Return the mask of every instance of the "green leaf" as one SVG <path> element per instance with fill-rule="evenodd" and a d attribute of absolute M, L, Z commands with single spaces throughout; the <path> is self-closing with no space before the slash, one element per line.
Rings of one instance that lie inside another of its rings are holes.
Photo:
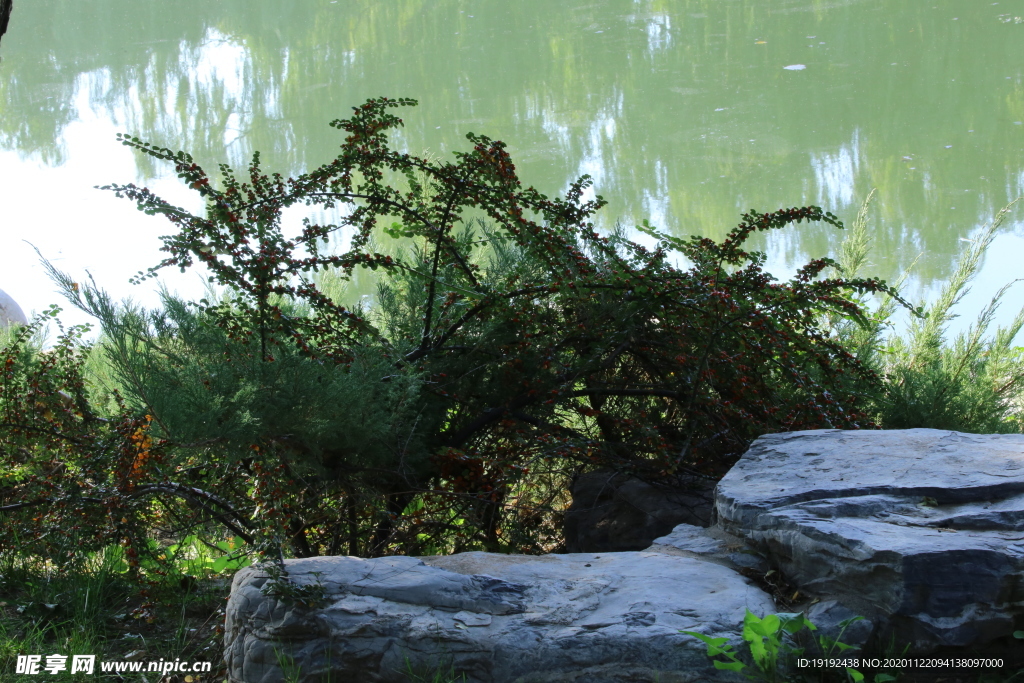
<path fill-rule="evenodd" d="M 661 238 L 663 236 L 652 226 L 651 226 L 648 220 L 644 219 L 641 224 L 635 226 L 637 230 L 646 234 L 657 238 Z"/>
<path fill-rule="evenodd" d="M 723 655 L 735 659 L 732 648 L 728 643 L 728 639 L 724 637 L 717 638 L 713 638 L 704 634 L 690 631 L 679 631 L 682 633 L 696 637 L 707 645 L 707 653 L 709 657 Z"/>
<path fill-rule="evenodd" d="M 709 646 L 718 648 L 728 642 L 728 638 L 723 637 L 715 638 L 697 632 L 689 631 L 680 631 L 680 633 L 693 636 L 697 638 Z"/>
<path fill-rule="evenodd" d="M 754 615 L 748 611 L 748 616 L 745 620 L 744 629 L 744 637 L 746 638 L 748 632 L 764 637 L 770 637 L 776 635 L 780 629 L 781 625 L 781 621 L 779 617 L 771 614 L 767 615 L 762 619 L 759 619 Z"/>
<path fill-rule="evenodd" d="M 812 631 L 818 630 L 816 626 L 808 620 L 804 613 L 780 613 L 777 615 L 782 621 L 782 628 L 788 633 L 792 634 L 796 633 L 805 627 Z"/>

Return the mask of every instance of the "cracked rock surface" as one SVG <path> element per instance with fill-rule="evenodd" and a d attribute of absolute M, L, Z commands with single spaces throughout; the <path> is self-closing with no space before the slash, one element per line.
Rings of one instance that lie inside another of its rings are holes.
<path fill-rule="evenodd" d="M 719 484 L 716 493 L 717 528 L 747 540 L 779 566 L 791 583 L 810 595 L 837 600 L 855 612 L 888 625 L 889 631 L 922 653 L 941 647 L 981 646 L 1024 625 L 1024 435 L 979 435 L 928 429 L 880 431 L 817 430 L 761 436 Z"/>
<path fill-rule="evenodd" d="M 733 570 L 701 559 L 651 552 L 522 556 L 473 552 L 441 557 L 391 557 L 371 559 L 333 557 L 285 560 L 290 580 L 302 586 L 320 581 L 326 592 L 326 605 L 311 609 L 261 592 L 270 577 L 254 567 L 236 573 L 227 609 L 226 658 L 232 682 L 273 683 L 286 680 L 287 669 L 299 672 L 301 681 L 339 680 L 373 683 L 407 681 L 407 669 L 431 676 L 436 670 L 465 672 L 467 681 L 494 683 L 621 683 L 634 682 L 689 683 L 742 680 L 732 673 L 714 669 L 701 642 L 678 632 L 685 629 L 738 641 L 746 608 L 761 616 L 775 609 L 770 597 Z"/>

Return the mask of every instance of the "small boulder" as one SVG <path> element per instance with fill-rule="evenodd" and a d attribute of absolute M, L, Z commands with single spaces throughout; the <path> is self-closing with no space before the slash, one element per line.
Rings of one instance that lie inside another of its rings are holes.
<path fill-rule="evenodd" d="M 775 610 L 771 598 L 734 571 L 702 560 L 653 552 L 527 556 L 470 552 L 445 557 L 313 558 L 284 561 L 290 581 L 300 586 L 321 583 L 326 598 L 320 607 L 307 607 L 289 599 L 262 593 L 272 578 L 258 567 L 242 569 L 234 578 L 226 616 L 226 659 L 230 680 L 235 683 L 280 683 L 294 670 L 302 681 L 340 680 L 367 683 L 396 683 L 407 680 L 406 671 L 432 676 L 438 670 L 465 674 L 468 683 L 687 683 L 743 680 L 734 673 L 714 669 L 703 643 L 678 631 L 687 629 L 738 642 L 747 608 L 760 616 Z"/>
<path fill-rule="evenodd" d="M 23 325 L 27 325 L 27 319 L 23 311 L 14 299 L 4 291 L 0 289 L 0 328 L 7 327 L 13 323 L 17 323 Z"/>
<path fill-rule="evenodd" d="M 564 517 L 563 528 L 567 552 L 616 552 L 645 550 L 656 538 L 666 535 L 679 524 L 708 526 L 714 501 L 714 481 L 695 478 L 672 485 L 649 483 L 628 475 L 604 470 L 577 475 L 571 486 L 572 502 Z"/>

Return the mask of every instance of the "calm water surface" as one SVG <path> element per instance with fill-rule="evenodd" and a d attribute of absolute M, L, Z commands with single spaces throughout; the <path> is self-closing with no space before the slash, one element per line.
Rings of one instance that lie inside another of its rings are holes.
<path fill-rule="evenodd" d="M 114 295 L 154 303 L 151 285 L 132 287 L 127 278 L 160 260 L 159 238 L 170 225 L 92 187 L 111 182 L 144 182 L 174 203 L 199 211 L 201 206 L 166 168 L 115 143 L 119 130 L 171 148 L 188 150 L 211 171 L 223 160 L 240 167 L 259 149 L 267 167 L 291 175 L 333 158 L 342 137 L 326 124 L 371 96 L 415 97 L 421 106 L 401 113 L 407 124 L 398 143 L 410 152 L 443 155 L 468 148 L 467 131 L 506 140 L 523 182 L 551 195 L 585 172 L 608 201 L 600 225 L 634 224 L 645 218 L 677 235 L 723 236 L 747 210 L 817 203 L 850 223 L 871 187 L 879 190 L 870 221 L 873 249 L 867 274 L 893 280 L 921 254 L 906 292 L 915 299 L 933 297 L 968 241 L 1009 201 L 1024 192 L 1024 3 L 969 0 L 617 0 L 505 1 L 491 0 L 215 0 L 21 0 L 0 49 L 0 285 L 29 312 L 59 301 L 26 239 L 62 269 L 78 274 L 88 269 Z M 1007 220 L 962 311 L 966 323 L 999 286 L 1017 277 L 1024 254 L 1024 207 Z M 809 258 L 835 254 L 842 233 L 812 224 L 772 235 L 756 244 L 768 252 L 770 270 L 784 277 Z M 200 276 L 173 274 L 165 282 L 188 297 L 202 294 Z M 1024 302 L 1024 295 L 1009 298 L 999 319 L 1007 321 Z M 85 318 L 67 311 L 71 323 Z"/>

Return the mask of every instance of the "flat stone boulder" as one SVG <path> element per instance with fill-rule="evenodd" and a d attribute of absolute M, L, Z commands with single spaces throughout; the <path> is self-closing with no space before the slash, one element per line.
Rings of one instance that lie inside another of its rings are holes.
<path fill-rule="evenodd" d="M 236 683 L 279 683 L 295 672 L 302 681 L 351 681 L 378 683 L 407 682 L 409 670 L 431 681 L 435 671 L 453 671 L 474 683 L 684 683 L 744 680 L 733 673 L 714 669 L 701 642 L 678 631 L 690 630 L 738 642 L 746 609 L 761 616 L 775 611 L 771 597 L 729 568 L 699 559 L 656 552 L 524 556 L 470 552 L 450 556 L 376 558 L 332 557 L 285 560 L 288 579 L 297 586 L 322 585 L 325 598 L 319 605 L 305 606 L 291 598 L 263 594 L 273 579 L 258 567 L 245 568 L 235 575 L 226 614 L 226 659 L 230 680 Z"/>
<path fill-rule="evenodd" d="M 816 430 L 761 436 L 716 488 L 717 528 L 748 540 L 756 550 L 765 554 L 801 592 L 837 603 L 885 628 L 878 639 L 910 643 L 912 652 L 928 652 L 947 647 L 982 648 L 1024 626 L 1024 435 L 979 435 L 929 429 L 881 431 Z"/>

